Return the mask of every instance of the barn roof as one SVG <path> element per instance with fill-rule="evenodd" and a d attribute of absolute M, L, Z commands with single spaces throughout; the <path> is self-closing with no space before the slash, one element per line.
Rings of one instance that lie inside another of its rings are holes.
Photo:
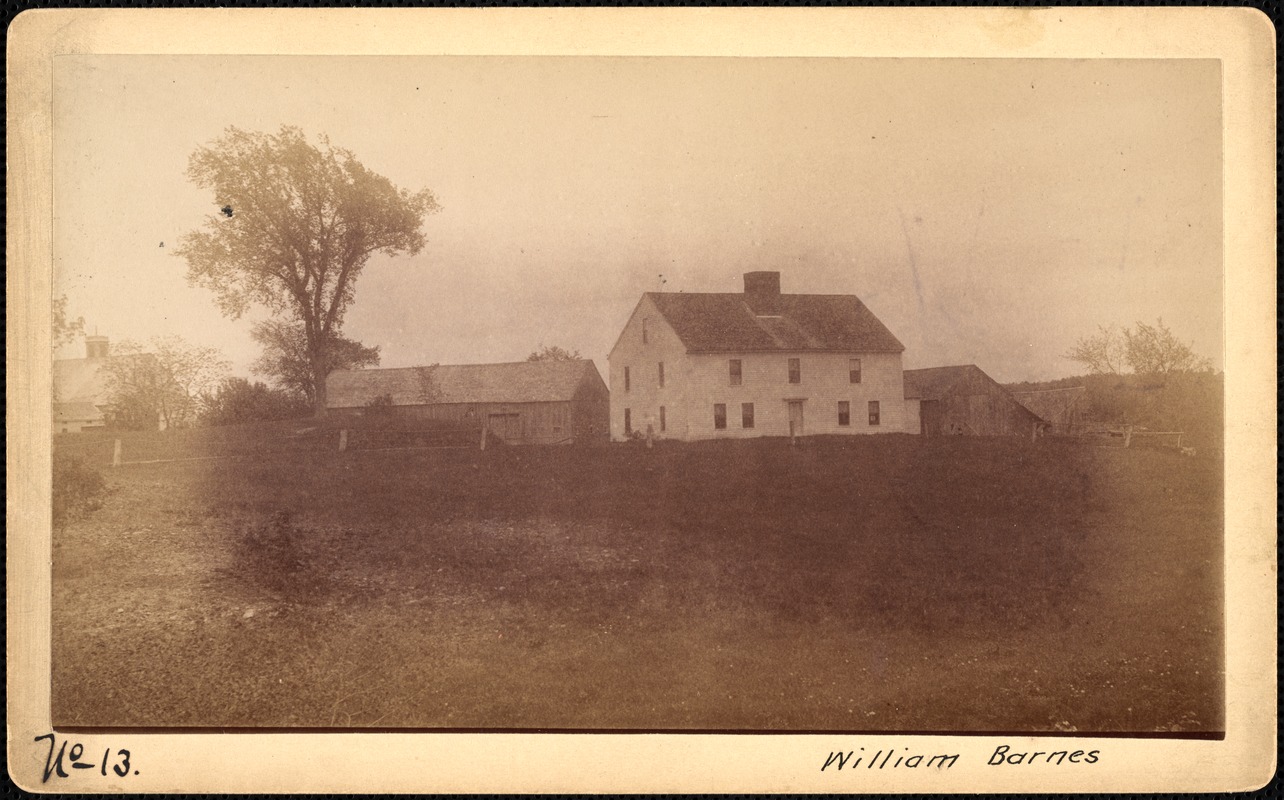
<path fill-rule="evenodd" d="M 855 352 L 902 352 L 904 347 L 873 313 L 854 295 L 779 294 L 780 314 L 771 316 L 755 315 L 742 293 L 648 293 L 644 296 L 651 300 L 690 352 L 832 351 Z"/>
<path fill-rule="evenodd" d="M 103 419 L 104 415 L 95 403 L 80 401 L 54 402 L 53 407 L 53 418 L 55 422 L 82 421 L 95 421 Z"/>
<path fill-rule="evenodd" d="M 1086 387 L 1082 386 L 1010 392 L 1026 408 L 1041 418 L 1054 423 L 1068 420 L 1075 406 L 1086 393 Z"/>
<path fill-rule="evenodd" d="M 978 374 L 988 379 L 987 375 L 974 364 L 907 370 L 903 371 L 904 395 L 906 399 L 937 399 L 947 395 L 954 386 L 969 376 Z"/>
<path fill-rule="evenodd" d="M 394 405 L 417 405 L 447 403 L 511 403 L 564 401 L 571 400 L 585 379 L 594 379 L 606 387 L 591 360 L 575 360 L 417 367 L 334 371 L 327 379 L 326 405 L 331 408 L 353 408 L 365 406 L 377 397 L 390 394 Z"/>

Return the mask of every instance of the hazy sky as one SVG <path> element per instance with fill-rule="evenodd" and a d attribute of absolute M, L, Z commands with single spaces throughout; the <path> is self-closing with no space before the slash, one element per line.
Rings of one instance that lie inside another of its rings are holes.
<path fill-rule="evenodd" d="M 642 58 L 58 56 L 55 63 L 55 289 L 68 294 L 71 312 L 114 340 L 169 334 L 220 347 L 243 375 L 257 354 L 246 320 L 222 318 L 209 292 L 187 286 L 185 262 L 169 253 L 181 234 L 198 226 L 214 201 L 183 176 L 190 153 L 231 126 L 270 132 L 290 123 L 353 150 L 366 165 L 406 189 L 431 188 L 444 210 L 426 219 L 427 247 L 417 257 L 373 258 L 361 278 L 345 333 L 382 349 L 384 366 L 519 360 L 542 343 L 578 349 L 605 370 L 605 357 L 642 291 L 670 291 L 740 291 L 745 270 L 779 269 L 784 292 L 857 294 L 905 344 L 907 368 L 975 362 L 1000 381 L 1055 378 L 1080 371 L 1060 355 L 1098 325 L 1161 318 L 1220 367 L 1222 318 L 1220 72 L 1216 61 Z"/>

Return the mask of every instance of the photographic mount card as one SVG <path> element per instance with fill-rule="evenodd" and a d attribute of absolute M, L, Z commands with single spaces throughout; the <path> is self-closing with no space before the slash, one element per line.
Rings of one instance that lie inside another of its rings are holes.
<path fill-rule="evenodd" d="M 1274 768 L 1273 597 L 1273 274 L 1271 37 L 1261 15 L 1241 9 L 491 11 L 27 12 L 11 28 L 9 288 L 10 446 L 10 765 L 15 781 L 33 791 L 1133 791 L 1241 789 L 1266 782 Z M 290 383 L 291 346 L 346 361 Z M 309 307 L 347 348 L 308 333 Z M 264 209 L 262 187 L 288 187 L 279 208 Z M 291 235 L 278 221 L 316 201 Z M 345 262 L 338 240 L 369 251 Z"/>

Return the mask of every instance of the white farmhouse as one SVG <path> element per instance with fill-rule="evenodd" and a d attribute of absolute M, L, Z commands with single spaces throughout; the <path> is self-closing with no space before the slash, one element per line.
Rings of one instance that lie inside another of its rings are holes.
<path fill-rule="evenodd" d="M 779 272 L 751 272 L 744 275 L 745 293 L 646 293 L 642 297 L 609 355 L 611 438 L 616 441 L 651 432 L 655 437 L 685 440 L 796 435 L 904 432 L 906 423 L 902 370 L 903 345 L 855 295 L 781 294 Z"/>

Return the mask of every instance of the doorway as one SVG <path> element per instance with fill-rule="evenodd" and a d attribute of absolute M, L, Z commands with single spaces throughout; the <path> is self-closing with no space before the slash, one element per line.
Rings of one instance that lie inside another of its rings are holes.
<path fill-rule="evenodd" d="M 798 400 L 787 401 L 789 424 L 791 435 L 799 436 L 804 434 L 803 402 Z"/>
<path fill-rule="evenodd" d="M 506 443 L 511 444 L 520 443 L 523 438 L 520 414 L 511 412 L 509 413 L 492 413 L 488 415 L 488 428 L 490 432 Z"/>

